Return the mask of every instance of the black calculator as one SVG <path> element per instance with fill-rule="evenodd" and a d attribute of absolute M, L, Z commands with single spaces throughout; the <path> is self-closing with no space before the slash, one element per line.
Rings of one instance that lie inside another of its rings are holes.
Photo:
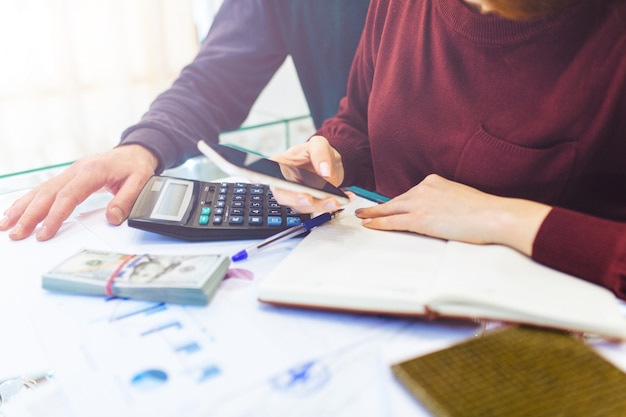
<path fill-rule="evenodd" d="M 218 182 L 207 182 L 163 176 L 153 176 L 146 184 L 135 202 L 127 221 L 130 227 L 190 241 L 214 241 L 259 239 L 268 237 L 288 228 L 296 226 L 309 219 L 311 215 L 298 213 L 288 207 L 277 203 L 267 185 L 261 184 Z"/>

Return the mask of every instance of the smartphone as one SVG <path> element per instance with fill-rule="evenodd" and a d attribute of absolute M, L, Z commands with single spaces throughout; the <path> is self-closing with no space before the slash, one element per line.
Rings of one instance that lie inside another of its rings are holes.
<path fill-rule="evenodd" d="M 322 199 L 330 197 L 334 198 L 341 204 L 349 203 L 349 197 L 340 189 L 334 186 L 318 175 L 309 171 L 276 162 L 255 154 L 247 152 L 228 146 L 207 143 L 203 141 L 198 141 L 198 149 L 222 170 L 230 175 L 243 177 L 254 183 L 265 184 L 290 191 L 310 194 L 313 197 Z"/>

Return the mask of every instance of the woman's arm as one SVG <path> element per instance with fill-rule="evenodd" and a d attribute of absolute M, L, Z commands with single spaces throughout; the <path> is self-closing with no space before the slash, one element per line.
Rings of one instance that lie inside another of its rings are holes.
<path fill-rule="evenodd" d="M 384 22 L 384 16 L 387 12 L 385 6 L 378 3 L 372 3 L 368 12 L 365 25 L 351 68 L 346 89 L 346 96 L 341 100 L 337 114 L 333 117 L 326 120 L 316 135 L 325 137 L 330 145 L 334 149 L 341 155 L 344 172 L 344 177 L 341 185 L 355 185 L 368 189 L 376 189 L 375 184 L 369 138 L 368 111 L 370 94 L 373 86 L 375 65 L 378 45 L 382 29 L 379 22 Z"/>
<path fill-rule="evenodd" d="M 545 265 L 608 288 L 621 298 L 626 299 L 626 224 L 607 220 L 580 213 L 527 200 L 494 196 L 435 175 L 431 175 L 407 192 L 384 204 L 356 211 L 366 227 L 384 230 L 404 230 L 440 238 L 478 244 L 501 244 L 509 246 Z"/>
<path fill-rule="evenodd" d="M 548 215 L 542 224 L 536 236 L 533 246 L 533 259 L 541 263 L 562 271 L 582 278 L 610 289 L 621 298 L 626 300 L 626 223 L 608 220 L 561 208 L 555 207 Z"/>
<path fill-rule="evenodd" d="M 433 174 L 405 193 L 384 204 L 356 211 L 366 227 L 384 230 L 404 230 L 440 238 L 478 244 L 498 243 L 509 246 L 531 257 L 534 239 L 543 221 L 551 210 L 551 206 L 526 200 L 500 197 L 488 194 L 462 184 L 448 180 Z"/>

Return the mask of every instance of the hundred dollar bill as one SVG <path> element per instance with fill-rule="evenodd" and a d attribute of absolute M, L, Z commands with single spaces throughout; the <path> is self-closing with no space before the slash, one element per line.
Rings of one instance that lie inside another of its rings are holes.
<path fill-rule="evenodd" d="M 220 254 L 186 255 L 154 255 L 150 254 L 136 255 L 85 249 L 80 251 L 52 269 L 42 277 L 42 287 L 48 290 L 89 295 L 101 295 L 185 304 L 206 305 L 224 277 L 230 264 L 229 256 Z"/>

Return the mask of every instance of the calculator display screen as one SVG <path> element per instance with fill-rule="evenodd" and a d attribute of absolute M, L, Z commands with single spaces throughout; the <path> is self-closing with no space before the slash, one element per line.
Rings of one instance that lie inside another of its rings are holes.
<path fill-rule="evenodd" d="M 189 181 L 177 179 L 168 179 L 162 183 L 155 183 L 156 187 L 160 187 L 160 193 L 150 217 L 156 219 L 176 221 L 180 221 L 185 213 L 190 202 L 193 191 L 193 183 Z"/>
<path fill-rule="evenodd" d="M 171 183 L 166 184 L 166 188 L 163 192 L 163 197 L 160 202 L 160 204 L 156 207 L 155 214 L 160 215 L 174 216 L 178 214 L 181 204 L 189 186 L 185 184 Z"/>

